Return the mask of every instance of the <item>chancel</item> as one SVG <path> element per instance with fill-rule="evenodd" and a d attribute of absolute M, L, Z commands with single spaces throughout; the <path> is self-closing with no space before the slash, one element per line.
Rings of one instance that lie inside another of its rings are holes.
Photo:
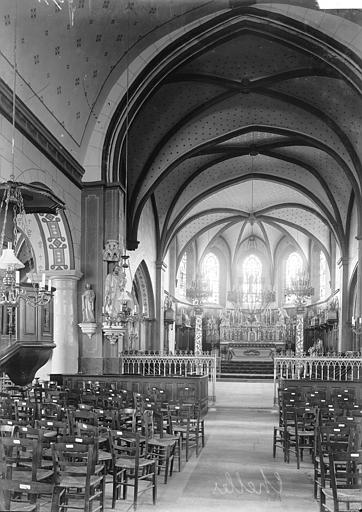
<path fill-rule="evenodd" d="M 335 0 L 141 0 L 3 0 L 0 4 L 0 340 L 0 450 L 3 467 L 0 489 L 0 508 L 11 512 L 10 502 L 28 485 L 42 512 L 66 512 L 77 502 L 81 510 L 145 510 L 175 511 L 222 510 L 270 510 L 269 494 L 273 485 L 284 509 L 336 511 L 346 498 L 350 508 L 362 509 L 361 493 L 350 485 L 360 469 L 362 350 L 362 6 Z M 69 471 L 70 458 L 84 461 L 75 481 Z M 341 442 L 354 462 L 339 459 Z M 328 429 L 343 422 L 343 434 Z M 349 478 L 333 471 L 343 465 Z M 340 482 L 349 492 L 340 493 Z M 21 441 L 23 450 L 13 448 Z"/>

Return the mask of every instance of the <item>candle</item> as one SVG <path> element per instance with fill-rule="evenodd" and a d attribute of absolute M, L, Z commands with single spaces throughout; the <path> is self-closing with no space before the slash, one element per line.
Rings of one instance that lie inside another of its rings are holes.
<path fill-rule="evenodd" d="M 48 279 L 48 291 L 51 291 L 51 279 Z"/>
<path fill-rule="evenodd" d="M 19 285 L 20 283 L 20 272 L 18 271 L 16 271 L 15 274 L 16 285 Z"/>
<path fill-rule="evenodd" d="M 45 273 L 42 274 L 41 288 L 43 288 L 44 290 L 45 286 Z"/>

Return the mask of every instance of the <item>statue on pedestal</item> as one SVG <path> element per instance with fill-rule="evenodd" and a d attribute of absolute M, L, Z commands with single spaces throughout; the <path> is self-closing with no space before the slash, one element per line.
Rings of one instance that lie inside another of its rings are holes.
<path fill-rule="evenodd" d="M 95 292 L 91 287 L 89 283 L 86 283 L 85 290 L 82 295 L 82 319 L 83 323 L 95 323 L 95 315 L 94 311 L 95 301 Z"/>
<path fill-rule="evenodd" d="M 111 318 L 116 318 L 121 311 L 122 311 L 124 291 L 126 283 L 126 277 L 120 266 L 116 264 L 113 269 L 113 271 L 106 276 L 105 284 L 104 301 L 104 312 Z"/>

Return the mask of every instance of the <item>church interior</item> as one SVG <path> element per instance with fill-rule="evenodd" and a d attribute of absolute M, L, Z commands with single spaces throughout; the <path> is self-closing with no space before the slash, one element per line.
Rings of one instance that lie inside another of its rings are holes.
<path fill-rule="evenodd" d="M 291 487 L 298 485 L 298 473 L 288 456 L 295 439 L 281 427 L 288 385 L 296 386 L 303 397 L 323 384 L 327 397 L 334 397 L 329 383 L 348 385 L 357 402 L 360 397 L 362 314 L 362 7 L 319 0 L 1 0 L 0 65 L 0 336 L 1 392 L 39 398 L 36 415 L 51 388 L 71 402 L 72 396 L 124 390 L 138 412 L 142 394 L 160 405 L 165 394 L 168 405 L 178 401 L 191 401 L 217 440 L 214 462 L 222 455 L 223 439 L 212 421 L 221 402 L 243 424 L 255 394 L 271 433 L 275 419 L 274 442 L 283 448 L 284 460 L 271 459 L 287 481 L 289 466 L 296 470 Z M 177 485 L 169 498 L 162 487 L 160 511 L 207 510 L 216 504 L 222 511 L 237 510 L 239 491 L 229 479 L 228 493 L 215 483 L 214 501 L 197 502 L 197 492 L 190 491 L 194 501 L 177 502 Z M 292 493 L 286 498 L 294 510 L 318 510 L 306 481 L 296 506 Z M 244 396 L 246 416 L 228 402 L 227 386 Z M 270 504 L 249 502 L 245 510 L 280 510 L 278 499 Z M 198 458 L 192 458 L 188 477 L 199 473 Z M 326 511 L 328 494 L 322 490 L 318 499 Z M 279 408 L 279 415 L 269 417 L 263 408 Z M 139 510 L 154 510 L 150 498 Z M 42 502 L 42 512 L 50 512 L 49 502 Z M 114 508 L 106 495 L 106 510 Z M 249 423 L 248 442 L 254 438 Z M 230 438 L 237 444 L 235 431 Z"/>

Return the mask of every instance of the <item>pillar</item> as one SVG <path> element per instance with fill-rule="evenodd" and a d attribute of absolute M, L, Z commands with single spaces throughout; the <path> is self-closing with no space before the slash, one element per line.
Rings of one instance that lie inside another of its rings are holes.
<path fill-rule="evenodd" d="M 153 345 L 153 350 L 163 354 L 164 348 L 164 284 L 164 280 L 165 270 L 167 267 L 163 261 L 157 261 L 156 264 L 156 305 L 155 303 L 156 314 L 155 337 Z"/>
<path fill-rule="evenodd" d="M 336 250 L 337 248 L 336 241 L 334 237 L 335 236 L 331 236 L 330 245 L 330 255 L 331 255 L 330 259 L 331 263 L 330 268 L 330 287 L 332 292 L 336 290 Z"/>
<path fill-rule="evenodd" d="M 202 313 L 196 313 L 195 311 L 195 337 L 194 354 L 199 356 L 202 352 Z"/>
<path fill-rule="evenodd" d="M 47 272 L 48 277 L 52 280 L 52 287 L 55 289 L 53 301 L 54 313 L 54 341 L 56 345 L 51 360 L 51 373 L 56 374 L 78 373 L 79 350 L 78 337 L 79 339 L 78 314 L 78 307 L 77 303 L 78 295 L 78 281 L 83 274 L 78 271 L 74 270 L 72 271 L 61 271 Z"/>
<path fill-rule="evenodd" d="M 337 263 L 341 274 L 340 284 L 341 282 L 341 302 L 339 312 L 339 333 L 338 346 L 337 348 L 338 352 L 344 352 L 347 350 L 352 350 L 352 334 L 349 323 L 348 314 L 348 299 L 349 295 L 348 286 L 348 278 L 349 262 L 348 258 L 341 258 Z"/>
<path fill-rule="evenodd" d="M 303 356 L 304 350 L 304 322 L 305 308 L 300 307 L 299 309 L 297 306 L 297 319 L 296 328 L 295 351 L 295 357 L 299 357 Z"/>

